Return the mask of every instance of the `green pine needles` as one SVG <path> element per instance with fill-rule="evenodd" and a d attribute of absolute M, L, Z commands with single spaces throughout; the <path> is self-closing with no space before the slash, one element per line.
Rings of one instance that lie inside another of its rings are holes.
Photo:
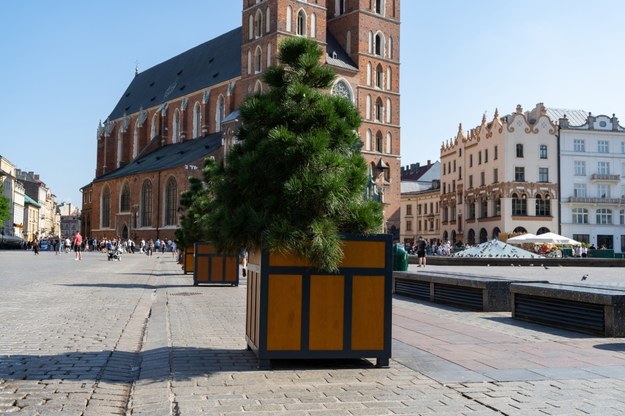
<path fill-rule="evenodd" d="M 240 142 L 232 148 L 225 163 L 218 163 L 212 158 L 206 160 L 203 181 L 192 180 L 190 191 L 183 195 L 181 202 L 188 210 L 182 221 L 179 239 L 211 241 L 221 253 L 238 254 L 243 248 L 258 249 L 264 240 L 270 249 L 307 258 L 319 270 L 335 271 L 343 256 L 340 237 L 342 233 L 365 234 L 381 231 L 383 222 L 381 203 L 365 199 L 365 189 L 368 181 L 367 166 L 360 152 L 361 140 L 356 131 L 362 122 L 358 111 L 348 99 L 328 94 L 335 76 L 332 69 L 319 63 L 322 51 L 314 41 L 303 38 L 290 38 L 282 42 L 278 58 L 280 65 L 269 68 L 264 77 L 270 91 L 249 97 L 241 107 L 241 127 L 238 135 Z"/>

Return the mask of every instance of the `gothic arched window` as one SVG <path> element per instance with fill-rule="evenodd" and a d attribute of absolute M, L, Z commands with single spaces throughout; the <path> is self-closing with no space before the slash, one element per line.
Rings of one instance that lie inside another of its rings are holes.
<path fill-rule="evenodd" d="M 110 190 L 108 186 L 105 186 L 102 191 L 100 205 L 100 228 L 110 228 L 110 205 L 111 199 L 110 194 Z"/>
<path fill-rule="evenodd" d="M 130 212 L 130 187 L 128 183 L 129 182 L 125 182 L 122 187 L 120 194 L 120 206 L 119 211 L 122 212 Z"/>
<path fill-rule="evenodd" d="M 141 204 L 140 208 L 141 216 L 141 227 L 147 227 L 151 226 L 152 222 L 152 186 L 150 180 L 145 180 L 142 187 L 141 194 Z"/>
<path fill-rule="evenodd" d="M 165 225 L 177 225 L 178 196 L 176 180 L 172 177 L 170 177 L 167 183 L 165 191 Z"/>

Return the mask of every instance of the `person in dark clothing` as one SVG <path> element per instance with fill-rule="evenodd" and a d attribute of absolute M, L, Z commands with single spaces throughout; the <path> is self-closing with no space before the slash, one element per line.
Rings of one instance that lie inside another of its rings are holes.
<path fill-rule="evenodd" d="M 418 267 L 425 267 L 426 265 L 426 252 L 427 242 L 421 237 L 419 237 L 417 243 L 417 249 Z"/>

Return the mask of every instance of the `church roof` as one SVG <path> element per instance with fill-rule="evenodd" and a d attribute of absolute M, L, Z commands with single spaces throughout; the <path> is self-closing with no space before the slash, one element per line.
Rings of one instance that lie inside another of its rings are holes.
<path fill-rule="evenodd" d="M 242 28 L 240 27 L 217 37 L 137 74 L 135 76 L 108 118 L 114 120 L 170 101 L 189 94 L 227 81 L 241 76 L 241 50 Z M 357 70 L 357 66 L 332 35 L 327 31 L 327 64 L 346 69 Z"/>
<path fill-rule="evenodd" d="M 327 41 L 326 49 L 327 53 L 326 60 L 328 64 L 338 67 L 352 70 L 356 71 L 358 70 L 357 66 L 349 56 L 345 50 L 341 47 L 339 43 L 333 35 L 328 31 L 326 43 Z"/>
<path fill-rule="evenodd" d="M 221 132 L 217 132 L 201 138 L 186 141 L 182 143 L 171 144 L 160 148 L 144 156 L 138 158 L 127 165 L 101 176 L 93 181 L 96 182 L 136 174 L 157 171 L 186 165 L 208 156 L 221 146 Z M 203 165 L 196 168 L 202 169 Z"/>
<path fill-rule="evenodd" d="M 112 120 L 161 104 L 214 85 L 239 77 L 241 73 L 241 50 L 242 28 L 240 27 L 204 43 L 139 73 L 135 76 L 108 118 Z"/>

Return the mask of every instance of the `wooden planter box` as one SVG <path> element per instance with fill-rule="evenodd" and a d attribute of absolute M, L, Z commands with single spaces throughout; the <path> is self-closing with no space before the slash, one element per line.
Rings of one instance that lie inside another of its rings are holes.
<path fill-rule="evenodd" d="M 194 286 L 201 284 L 216 284 L 238 286 L 239 282 L 239 261 L 238 256 L 228 256 L 218 253 L 211 243 L 197 242 L 194 245 L 194 268 L 193 272 L 194 282 Z"/>
<path fill-rule="evenodd" d="M 195 272 L 194 271 L 194 246 L 190 246 L 190 247 L 185 248 L 183 252 L 183 268 L 184 274 L 191 273 Z"/>
<path fill-rule="evenodd" d="M 248 347 L 257 354 L 260 368 L 269 368 L 271 359 L 312 359 L 375 358 L 377 367 L 387 367 L 391 356 L 392 246 L 391 236 L 386 234 L 365 236 L 350 236 L 344 239 L 344 257 L 337 274 L 323 273 L 312 270 L 306 261 L 298 257 L 271 253 L 266 250 L 250 254 L 248 265 L 246 335 Z"/>

